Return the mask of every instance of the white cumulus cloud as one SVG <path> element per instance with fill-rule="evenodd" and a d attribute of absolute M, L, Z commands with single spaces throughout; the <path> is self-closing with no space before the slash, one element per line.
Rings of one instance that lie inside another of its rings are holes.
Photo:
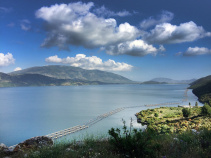
<path fill-rule="evenodd" d="M 23 69 L 19 67 L 18 67 L 17 67 L 13 70 L 15 71 L 19 71 Z"/>
<path fill-rule="evenodd" d="M 45 59 L 46 62 L 60 63 L 64 64 L 68 64 L 71 66 L 79 67 L 82 68 L 90 70 L 99 69 L 97 70 L 110 71 L 130 71 L 133 67 L 133 66 L 126 63 L 115 62 L 115 61 L 110 59 L 106 61 L 103 62 L 102 59 L 96 56 L 86 57 L 86 55 L 84 54 L 78 54 L 74 57 L 59 58 L 56 54 L 55 56 L 51 56 Z"/>
<path fill-rule="evenodd" d="M 161 23 L 169 22 L 173 19 L 174 15 L 174 14 L 168 11 L 163 11 L 162 14 L 155 17 L 150 17 L 147 19 L 143 20 L 140 24 L 141 28 L 146 29 L 152 26 L 154 26 L 158 24 L 163 24 Z"/>
<path fill-rule="evenodd" d="M 127 22 L 117 24 L 117 21 L 110 16 L 127 16 L 132 14 L 127 11 L 114 12 L 102 6 L 101 8 L 96 8 L 93 2 L 84 3 L 82 2 L 73 2 L 68 4 L 57 4 L 40 8 L 35 13 L 36 17 L 43 20 L 45 25 L 46 37 L 40 46 L 48 48 L 53 47 L 57 47 L 61 50 L 69 50 L 70 46 L 80 46 L 91 49 L 94 48 L 102 48 L 107 53 L 111 55 L 119 55 L 123 54 L 135 56 L 144 56 L 149 54 L 156 55 L 158 51 L 166 51 L 162 44 L 169 44 L 186 42 L 190 42 L 204 37 L 211 36 L 211 33 L 204 30 L 202 26 L 198 26 L 192 21 L 179 24 L 181 25 L 173 25 L 169 23 L 173 18 L 174 14 L 168 11 L 163 11 L 160 15 L 143 20 L 140 24 L 141 28 L 145 29 L 155 25 L 155 28 L 148 31 L 141 30 Z M 157 48 L 151 44 L 159 44 L 161 48 Z"/>
<path fill-rule="evenodd" d="M 86 48 L 95 48 L 105 46 L 112 45 L 128 41 L 134 40 L 140 35 L 139 30 L 135 27 L 126 22 L 118 25 L 115 19 L 111 18 L 107 18 L 99 17 L 89 10 L 95 5 L 91 2 L 87 3 L 77 2 L 78 3 L 60 4 L 61 5 L 56 4 L 49 7 L 43 7 L 36 11 L 36 17 L 43 19 L 46 23 L 46 30 L 48 34 L 46 38 L 42 44 L 43 47 L 51 47 L 56 46 L 60 48 L 58 49 L 68 50 L 70 45 L 77 45 L 82 46 Z"/>
<path fill-rule="evenodd" d="M 121 43 L 117 45 L 109 46 L 105 48 L 106 52 L 111 55 L 115 55 L 126 54 L 134 56 L 144 56 L 149 54 L 154 55 L 156 55 L 159 50 L 151 45 L 148 44 L 142 40 L 135 40 L 133 41 L 132 41 Z M 164 47 L 162 45 L 162 51 L 164 51 Z"/>
<path fill-rule="evenodd" d="M 10 53 L 5 54 L 1 53 L 0 54 L 0 66 L 7 66 L 11 64 L 14 64 L 15 63 L 15 59 L 14 59 L 12 54 Z"/>
<path fill-rule="evenodd" d="M 209 49 L 205 47 L 193 47 L 195 48 L 189 47 L 185 52 L 181 52 L 177 53 L 177 55 L 181 55 L 182 54 L 184 56 L 194 56 L 201 55 L 210 54 L 211 56 L 211 49 Z"/>
<path fill-rule="evenodd" d="M 194 22 L 190 21 L 190 22 L 180 24 L 179 26 L 170 24 L 171 23 L 165 23 L 157 25 L 156 26 L 156 27 L 149 32 L 144 35 L 143 38 L 146 41 L 150 43 L 165 44 L 175 43 L 190 42 L 207 36 L 211 36 L 211 33 L 204 30 L 202 26 L 197 26 Z"/>

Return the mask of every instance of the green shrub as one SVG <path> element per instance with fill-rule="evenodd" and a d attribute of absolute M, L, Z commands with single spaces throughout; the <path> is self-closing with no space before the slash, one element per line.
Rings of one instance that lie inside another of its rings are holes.
<path fill-rule="evenodd" d="M 151 141 L 154 136 L 154 131 L 149 132 L 151 130 L 145 131 L 134 129 L 132 131 L 132 122 L 130 125 L 130 129 L 128 130 L 124 120 L 123 121 L 123 132 L 118 128 L 115 129 L 113 128 L 108 132 L 111 137 L 109 141 L 110 141 L 110 143 L 118 153 L 122 153 L 124 157 L 146 157 L 146 155 L 149 155 L 149 157 L 155 157 L 155 152 L 153 152 L 153 147 L 151 148 L 148 147 L 151 146 L 150 139 Z"/>
<path fill-rule="evenodd" d="M 191 113 L 190 109 L 186 108 L 184 108 L 182 109 L 183 117 L 189 117 Z"/>
<path fill-rule="evenodd" d="M 207 115 L 211 116 L 211 108 L 206 102 L 202 108 L 202 113 L 203 115 Z"/>
<path fill-rule="evenodd" d="M 157 117 L 160 115 L 157 113 L 155 113 L 154 116 Z"/>

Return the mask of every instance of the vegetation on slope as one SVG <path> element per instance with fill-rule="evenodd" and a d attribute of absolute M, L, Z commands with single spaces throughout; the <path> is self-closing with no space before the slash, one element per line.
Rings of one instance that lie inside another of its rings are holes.
<path fill-rule="evenodd" d="M 112 128 L 109 132 L 110 137 L 104 138 L 99 138 L 89 137 L 79 142 L 74 141 L 69 143 L 62 142 L 51 147 L 43 148 L 36 150 L 31 150 L 20 152 L 10 156 L 10 157 L 43 158 L 107 158 L 124 158 L 129 157 L 133 158 L 137 157 L 150 158 L 158 158 L 162 157 L 173 158 L 193 158 L 202 158 L 211 156 L 211 131 L 206 129 L 200 130 L 198 133 L 190 131 L 187 131 L 181 134 L 160 134 L 155 131 L 149 130 L 144 131 L 132 128 L 132 123 L 128 130 L 124 123 L 123 129 L 116 129 Z M 3 157 L 8 155 L 0 155 Z"/>
<path fill-rule="evenodd" d="M 207 103 L 211 102 L 211 75 L 210 75 L 206 77 L 205 77 L 195 81 L 196 82 L 191 83 L 191 86 L 188 88 L 193 89 L 193 93 L 198 97 L 199 101 L 203 103 Z"/>
<path fill-rule="evenodd" d="M 87 70 L 80 68 L 71 66 L 53 65 L 48 65 L 50 66 L 33 67 L 10 73 L 11 75 L 24 74 L 38 74 L 54 78 L 59 79 L 70 79 L 74 80 L 76 79 L 78 80 L 95 81 L 106 83 L 132 83 L 132 81 L 122 76 L 112 73 L 104 71 L 96 70 Z"/>
<path fill-rule="evenodd" d="M 204 110 L 207 112 L 203 112 L 205 107 L 195 107 L 191 108 L 175 107 L 164 107 L 153 109 L 143 110 L 136 114 L 138 121 L 143 124 L 148 124 L 147 128 L 154 130 L 155 130 L 159 133 L 181 133 L 188 130 L 193 129 L 197 130 L 205 128 L 211 130 L 211 110 L 209 116 L 209 104 L 207 109 Z M 188 113 L 185 112 L 188 111 Z"/>
<path fill-rule="evenodd" d="M 64 86 L 77 85 L 81 85 L 98 84 L 104 84 L 104 83 L 96 81 L 77 80 L 67 79 L 58 79 L 42 75 L 36 74 L 28 74 L 18 75 L 12 76 L 7 74 L 1 73 L 0 74 L 0 87 L 10 87 L 27 86 Z"/>

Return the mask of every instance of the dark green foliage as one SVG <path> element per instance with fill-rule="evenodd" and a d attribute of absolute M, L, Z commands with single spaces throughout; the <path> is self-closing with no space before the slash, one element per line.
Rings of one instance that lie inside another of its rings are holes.
<path fill-rule="evenodd" d="M 151 157 L 155 157 L 155 153 L 157 153 L 152 151 L 155 149 L 159 150 L 159 145 L 157 144 L 152 145 L 149 140 L 152 140 L 155 136 L 155 132 L 153 131 L 145 131 L 134 129 L 132 131 L 132 124 L 131 122 L 130 127 L 129 131 L 126 125 L 125 126 L 125 121 L 123 121 L 123 132 L 118 128 L 115 129 L 113 128 L 108 132 L 111 137 L 110 142 L 116 152 L 122 153 L 124 157 L 144 157 L 148 156 Z M 151 147 L 151 148 L 149 147 L 150 145 Z"/>
<path fill-rule="evenodd" d="M 190 109 L 186 108 L 184 108 L 182 109 L 183 117 L 188 117 L 192 114 L 191 113 Z"/>
<path fill-rule="evenodd" d="M 191 86 L 188 88 L 193 89 L 203 86 L 204 85 L 205 85 L 211 81 L 211 75 L 204 77 L 197 80 L 190 84 Z"/>
<path fill-rule="evenodd" d="M 206 129 L 201 130 L 197 132 L 187 131 L 180 134 L 160 134 L 155 131 L 151 130 L 145 130 L 143 131 L 135 129 L 132 129 L 132 125 L 131 123 L 129 130 L 124 123 L 123 130 L 113 128 L 109 130 L 110 138 L 101 138 L 87 137 L 79 142 L 74 141 L 72 142 L 60 142 L 53 145 L 55 146 L 38 149 L 38 151 L 33 150 L 26 153 L 24 152 L 15 153 L 12 155 L 8 155 L 12 158 L 20 158 L 24 157 L 29 158 L 94 158 L 146 158 L 207 158 L 211 158 L 211 131 Z M 1 153 L 0 153 L 0 157 L 9 157 Z"/>
<path fill-rule="evenodd" d="M 195 105 L 195 107 L 198 107 L 198 102 L 196 102 Z"/>
<path fill-rule="evenodd" d="M 154 116 L 157 117 L 160 115 L 157 113 L 155 113 Z"/>
<path fill-rule="evenodd" d="M 193 89 L 193 93 L 198 97 L 200 102 L 207 103 L 209 103 L 211 100 L 211 75 L 206 77 L 205 77 L 195 81 L 196 82 L 193 82 L 189 88 L 192 89 Z"/>
<path fill-rule="evenodd" d="M 202 114 L 205 115 L 211 116 L 211 108 L 206 102 L 202 108 Z"/>
<path fill-rule="evenodd" d="M 180 158 L 187 157 L 210 157 L 211 153 L 211 131 L 204 129 L 199 132 L 186 131 L 180 134 L 164 134 L 160 134 L 150 128 L 144 131 L 138 130 L 132 130 L 132 132 L 128 131 L 124 123 L 123 132 L 119 129 L 113 129 L 109 130 L 109 135 L 111 136 L 110 140 L 110 144 L 112 145 L 115 152 L 120 154 L 120 157 L 129 157 L 133 158 L 136 157 L 145 158 L 162 157 L 175 158 L 182 157 Z M 167 131 L 173 129 L 168 129 L 168 126 L 162 126 L 163 133 Z"/>

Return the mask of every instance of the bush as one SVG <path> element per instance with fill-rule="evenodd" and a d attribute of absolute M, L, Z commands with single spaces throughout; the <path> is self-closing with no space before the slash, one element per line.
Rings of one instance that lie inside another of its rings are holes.
<path fill-rule="evenodd" d="M 159 116 L 158 113 L 155 113 L 154 116 L 157 117 Z"/>
<path fill-rule="evenodd" d="M 130 129 L 128 130 L 124 120 L 123 121 L 123 132 L 118 128 L 115 129 L 113 128 L 108 132 L 111 137 L 109 141 L 110 141 L 111 144 L 118 153 L 122 153 L 124 157 L 146 157 L 147 154 L 150 157 L 155 157 L 155 152 L 153 152 L 154 148 L 149 141 L 153 139 L 155 132 L 150 130 L 147 131 L 146 129 L 145 131 L 134 129 L 132 131 L 131 126 L 132 128 L 132 122 L 130 125 Z M 160 148 L 158 147 L 156 146 L 156 148 Z M 151 148 L 148 147 L 151 146 Z"/>
<path fill-rule="evenodd" d="M 211 108 L 206 102 L 202 108 L 202 115 L 207 115 L 211 116 Z"/>
<path fill-rule="evenodd" d="M 182 109 L 183 117 L 189 117 L 191 113 L 190 110 L 191 109 L 185 108 Z"/>

